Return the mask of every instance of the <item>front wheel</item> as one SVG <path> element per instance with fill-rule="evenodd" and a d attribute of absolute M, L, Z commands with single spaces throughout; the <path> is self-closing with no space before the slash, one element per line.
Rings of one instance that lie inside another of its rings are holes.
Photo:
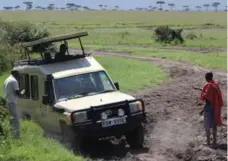
<path fill-rule="evenodd" d="M 128 144 L 133 148 L 141 148 L 143 146 L 144 138 L 144 130 L 142 125 L 140 125 L 140 126 L 131 131 L 127 134 L 126 135 L 126 139 Z"/>

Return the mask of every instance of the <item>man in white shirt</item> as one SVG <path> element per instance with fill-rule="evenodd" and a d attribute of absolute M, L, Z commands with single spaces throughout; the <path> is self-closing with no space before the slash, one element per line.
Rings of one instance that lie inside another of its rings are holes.
<path fill-rule="evenodd" d="M 19 74 L 18 71 L 14 71 L 14 69 L 11 73 L 11 75 L 5 80 L 4 85 L 5 98 L 6 102 L 6 106 L 9 111 L 11 115 L 11 124 L 13 131 L 13 133 L 15 137 L 19 137 L 20 135 L 19 125 L 20 125 L 19 121 L 20 117 L 20 113 L 17 104 L 17 97 L 23 95 L 25 92 L 25 90 L 20 91 L 17 79 L 19 78 Z"/>

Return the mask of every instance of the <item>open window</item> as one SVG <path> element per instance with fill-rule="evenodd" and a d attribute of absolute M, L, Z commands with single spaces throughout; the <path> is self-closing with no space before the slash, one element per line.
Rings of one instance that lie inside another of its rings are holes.
<path fill-rule="evenodd" d="M 18 82 L 19 84 L 19 88 L 20 90 L 25 89 L 25 94 L 21 96 L 20 97 L 20 98 L 29 99 L 30 99 L 30 92 L 29 83 L 30 85 L 29 80 L 29 75 L 27 74 L 20 74 Z"/>
<path fill-rule="evenodd" d="M 31 81 L 31 96 L 32 100 L 39 100 L 39 91 L 38 80 L 38 76 L 34 75 L 32 75 L 31 77 L 30 75 Z"/>

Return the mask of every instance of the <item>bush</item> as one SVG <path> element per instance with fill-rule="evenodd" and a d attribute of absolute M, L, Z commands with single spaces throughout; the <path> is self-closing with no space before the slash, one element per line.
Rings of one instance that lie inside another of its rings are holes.
<path fill-rule="evenodd" d="M 5 101 L 4 99 L 0 97 L 0 147 L 5 145 L 6 143 L 7 138 L 10 136 L 10 127 L 9 122 L 10 116 L 8 110 L 6 110 L 5 105 Z"/>
<path fill-rule="evenodd" d="M 26 22 L 9 22 L 1 21 L 0 19 L 0 44 L 1 42 L 0 49 L 0 72 L 6 71 L 12 67 L 11 65 L 13 61 L 17 59 L 22 58 L 23 50 L 21 50 L 20 43 L 25 42 L 33 41 L 39 39 L 49 36 L 50 36 L 50 34 L 44 27 L 38 26 L 38 25 Z M 41 52 L 49 50 L 55 50 L 55 47 L 51 44 L 46 44 L 48 45 L 36 46 L 31 49 L 34 52 Z"/>
<path fill-rule="evenodd" d="M 50 36 L 50 34 L 47 29 L 38 25 L 27 22 L 8 22 L 0 21 L 0 32 L 2 32 L 0 37 L 2 41 L 6 42 L 12 46 L 19 44 L 23 42 L 27 42 L 37 40 L 46 37 Z M 38 46 L 34 46 L 32 49 L 33 52 L 37 52 L 49 50 L 53 50 L 54 48 L 55 47 L 50 44 L 45 44 L 47 45 Z"/>
<path fill-rule="evenodd" d="M 11 68 L 12 66 L 13 61 L 14 61 L 20 58 L 21 54 L 20 56 L 20 50 L 18 46 L 12 46 L 6 43 L 1 43 L 0 48 L 0 73 L 1 73 Z"/>
<path fill-rule="evenodd" d="M 174 41 L 176 44 L 181 43 L 181 45 L 184 41 L 184 40 L 181 34 L 183 30 L 184 29 L 172 29 L 167 26 L 160 26 L 156 28 L 154 32 L 155 32 L 155 37 L 157 42 L 167 43 L 169 44 Z"/>

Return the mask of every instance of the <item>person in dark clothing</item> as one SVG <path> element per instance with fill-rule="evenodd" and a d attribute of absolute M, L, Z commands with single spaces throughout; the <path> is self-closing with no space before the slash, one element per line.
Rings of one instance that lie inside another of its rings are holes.
<path fill-rule="evenodd" d="M 65 44 L 61 44 L 60 46 L 60 50 L 59 48 L 60 52 L 56 53 L 55 56 L 55 60 L 60 61 L 58 60 L 62 61 L 60 60 L 65 60 L 66 56 L 67 55 L 65 55 L 67 50 L 67 46 Z"/>

